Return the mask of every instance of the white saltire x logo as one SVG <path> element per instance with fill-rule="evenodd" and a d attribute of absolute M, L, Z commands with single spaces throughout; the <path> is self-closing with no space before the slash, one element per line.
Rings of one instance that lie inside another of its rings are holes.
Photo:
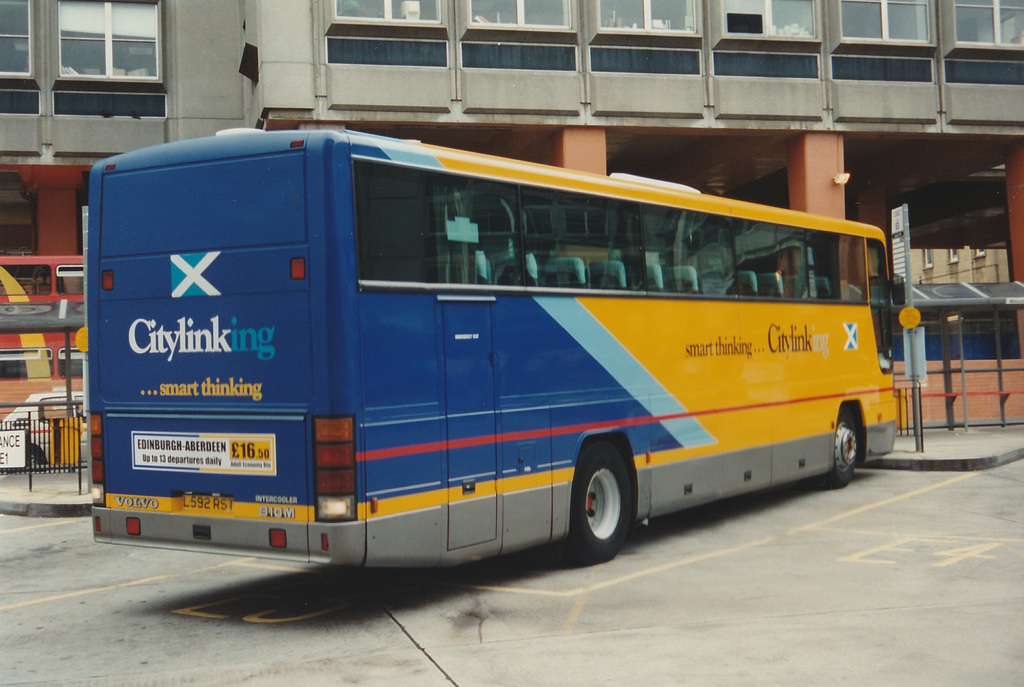
<path fill-rule="evenodd" d="M 858 350 L 858 327 L 857 323 L 844 323 L 843 325 L 847 338 L 844 346 L 844 350 Z"/>
<path fill-rule="evenodd" d="M 217 296 L 222 294 L 201 274 L 219 255 L 219 250 L 203 254 L 171 255 L 172 266 L 178 269 L 172 269 L 172 297 L 177 298 L 184 296 L 202 295 Z M 189 259 L 194 260 L 199 258 L 195 265 L 190 264 Z"/>

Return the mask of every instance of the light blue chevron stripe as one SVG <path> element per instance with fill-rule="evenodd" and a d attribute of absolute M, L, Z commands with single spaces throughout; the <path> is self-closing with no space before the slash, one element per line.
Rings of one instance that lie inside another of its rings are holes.
<path fill-rule="evenodd" d="M 643 366 L 601 323 L 574 298 L 560 297 L 534 297 L 535 301 L 587 351 L 626 391 L 654 417 L 670 416 L 687 412 L 684 406 L 667 391 Z M 695 418 L 678 418 L 663 421 L 659 424 L 682 446 L 687 447 L 715 444 L 717 440 L 705 430 Z"/>

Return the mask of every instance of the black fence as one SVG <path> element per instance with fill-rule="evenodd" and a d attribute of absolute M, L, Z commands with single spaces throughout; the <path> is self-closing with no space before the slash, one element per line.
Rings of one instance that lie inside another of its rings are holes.
<path fill-rule="evenodd" d="M 86 421 L 83 415 L 81 400 L 74 400 L 69 404 L 64 398 L 42 402 L 24 402 L 20 404 L 0 404 L 0 474 L 81 473 L 85 467 L 88 455 L 88 438 Z"/>

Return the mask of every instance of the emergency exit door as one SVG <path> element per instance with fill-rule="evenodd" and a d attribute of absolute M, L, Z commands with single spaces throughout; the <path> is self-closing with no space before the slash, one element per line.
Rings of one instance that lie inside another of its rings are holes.
<path fill-rule="evenodd" d="M 491 325 L 494 299 L 487 297 L 448 297 L 441 301 L 443 322 L 446 412 L 447 416 L 448 540 L 448 550 L 494 541 L 497 536 L 497 453 L 495 441 L 496 428 L 492 330 Z"/>

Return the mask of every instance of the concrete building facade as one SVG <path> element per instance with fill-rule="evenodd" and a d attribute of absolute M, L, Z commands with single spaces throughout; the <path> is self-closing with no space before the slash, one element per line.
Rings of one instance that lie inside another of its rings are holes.
<path fill-rule="evenodd" d="M 1016 0 L 368 0 L 0 0 L 0 252 L 72 252 L 78 248 L 86 166 L 112 153 L 241 126 L 267 129 L 345 127 L 600 172 L 621 171 L 685 183 L 710 193 L 848 217 L 887 227 L 890 208 L 907 202 L 916 248 L 1007 250 L 1007 278 L 1024 278 L 1024 7 Z"/>

